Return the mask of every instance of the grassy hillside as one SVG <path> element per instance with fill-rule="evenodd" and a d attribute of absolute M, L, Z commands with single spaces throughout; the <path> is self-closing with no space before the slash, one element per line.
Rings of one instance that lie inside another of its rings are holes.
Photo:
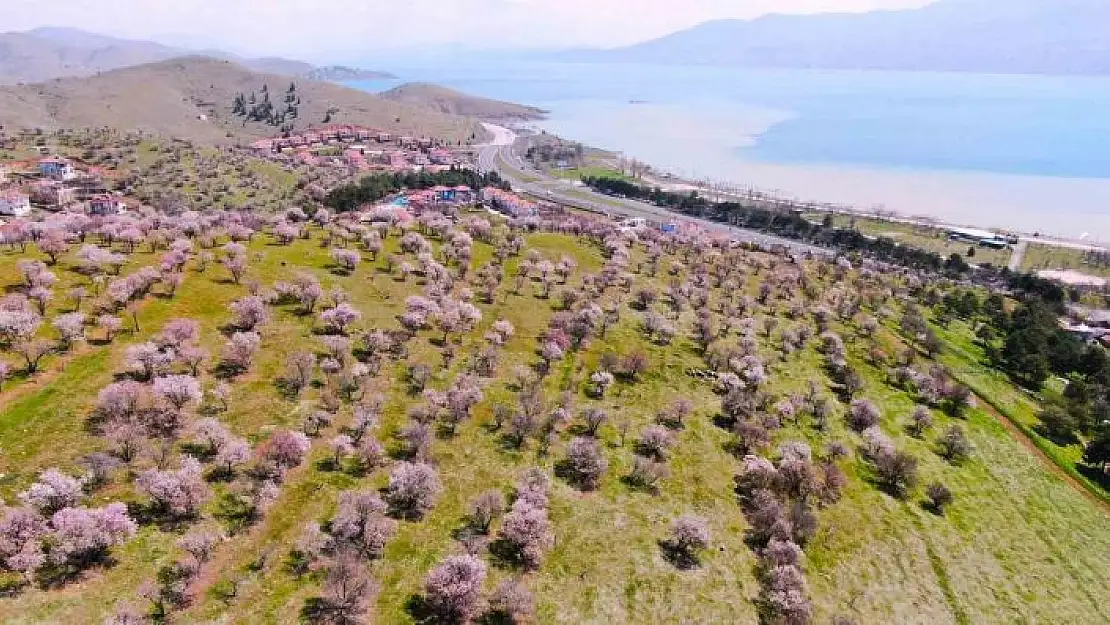
<path fill-rule="evenodd" d="M 308 460 L 285 476 L 277 502 L 256 523 L 222 540 L 185 591 L 188 600 L 167 619 L 175 623 L 299 623 L 306 601 L 323 593 L 323 572 L 296 573 L 289 556 L 308 523 L 330 520 L 344 491 L 382 488 L 404 452 L 398 434 L 423 397 L 412 389 L 406 372 L 416 363 L 430 367 L 429 388 L 444 390 L 473 366 L 496 319 L 515 326 L 471 416 L 452 434 L 441 428 L 428 451 L 445 489 L 424 519 L 400 521 L 381 558 L 367 564 L 380 586 L 371 610 L 375 623 L 416 623 L 426 574 L 442 557 L 465 550 L 460 540 L 470 500 L 493 487 L 509 494 L 524 469 L 537 465 L 552 478 L 549 509 L 555 540 L 538 569 L 524 572 L 479 546 L 474 550 L 489 566 L 485 595 L 504 579 L 519 578 L 535 595 L 540 623 L 755 623 L 759 618 L 760 573 L 733 481 L 743 464 L 733 449 L 735 434 L 720 426 L 722 401 L 711 383 L 687 373 L 706 364 L 694 337 L 698 314 L 687 304 L 672 315 L 667 295 L 648 305 L 678 331 L 669 345 L 645 336 L 637 293 L 647 289 L 663 294 L 672 280 L 691 285 L 708 265 L 728 267 L 741 286 L 706 281 L 715 320 L 722 304 L 745 301 L 750 322 L 723 332 L 717 343 L 732 345 L 744 340 L 767 366 L 766 392 L 775 399 L 805 394 L 812 379 L 820 395 L 832 399 L 839 388 L 828 376 L 815 316 L 789 313 L 793 300 L 815 309 L 859 294 L 878 297 L 886 286 L 901 289 L 900 280 L 806 263 L 810 289 L 778 288 L 760 305 L 760 286 L 798 269 L 782 258 L 746 251 L 700 253 L 667 245 L 654 272 L 645 245 L 632 245 L 627 262 L 615 262 L 595 238 L 540 232 L 525 235 L 523 251 L 506 259 L 493 301 L 473 298 L 483 317 L 473 330 L 449 337 L 434 329 L 421 330 L 368 381 L 367 393 L 384 395 L 381 422 L 371 432 L 392 455 L 387 465 L 365 473 L 332 467 L 329 440 L 352 422 L 356 401 L 342 401 L 332 424 L 314 438 Z M 848 477 L 839 500 L 815 509 L 820 528 L 807 544 L 803 561 L 816 624 L 842 616 L 859 623 L 1106 623 L 1110 610 L 1102 599 L 1110 589 L 1110 527 L 1102 510 L 1054 473 L 1008 432 L 982 401 L 960 420 L 933 409 L 934 426 L 921 440 L 904 433 L 916 398 L 889 384 L 886 366 L 875 366 L 874 351 L 898 355 L 907 345 L 884 323 L 868 336 L 854 317 L 832 314 L 826 324 L 844 339 L 847 360 L 862 376 L 858 396 L 878 405 L 882 432 L 919 459 L 920 484 L 900 499 L 877 487 L 873 468 L 856 450 L 862 442 L 841 417 L 849 408 L 833 398 L 833 415 L 822 430 L 809 413 L 783 422 L 760 453 L 774 459 L 782 441 L 806 441 L 819 457 L 831 441 L 847 444 L 850 454 L 836 464 Z M 76 472 L 79 457 L 110 446 L 87 425 L 100 389 L 124 373 L 126 348 L 156 336 L 171 318 L 189 317 L 201 323 L 200 345 L 217 355 L 226 338 L 230 302 L 307 270 L 327 289 L 340 288 L 362 315 L 353 332 L 399 329 L 408 296 L 422 294 L 428 278 L 402 275 L 390 257 L 416 262 L 393 229 L 376 255 L 353 245 L 363 260 L 349 274 L 336 268 L 323 227 L 311 226 L 308 237 L 279 246 L 270 234 L 257 234 L 248 245 L 249 270 L 240 285 L 216 262 L 202 270 L 198 252 L 190 255 L 183 285 L 171 297 L 161 285 L 135 305 L 140 328 L 103 345 L 99 329 L 88 329 L 89 341 L 47 358 L 36 377 L 14 376 L 0 394 L 0 496 L 10 504 L 48 466 Z M 183 556 L 176 543 L 189 526 L 220 524 L 219 496 L 236 485 L 215 480 L 200 519 L 181 525 L 144 523 L 135 537 L 112 551 L 112 563 L 92 568 L 60 587 L 23 586 L 10 574 L 10 592 L 0 595 L 0 622 L 17 624 L 100 622 L 122 599 L 147 610 L 135 591 L 161 567 Z M 295 398 L 275 384 L 296 351 L 323 352 L 318 315 L 302 315 L 295 304 L 278 304 L 262 331 L 262 348 L 247 372 L 232 378 L 228 409 L 190 408 L 190 421 L 208 409 L 235 434 L 259 444 L 281 428 L 296 428 L 334 390 L 338 377 L 315 372 L 313 383 Z M 604 289 L 596 302 L 615 312 L 607 330 L 553 363 L 541 384 L 546 412 L 569 400 L 573 419 L 548 437 L 531 436 L 519 447 L 494 420 L 494 405 L 518 406 L 519 379 L 532 377 L 541 336 L 562 307 L 563 293 L 593 288 L 606 266 L 631 282 Z M 667 457 L 668 474 L 653 488 L 631 486 L 627 477 L 637 455 L 635 440 L 677 398 L 689 399 L 693 409 Z M 600 407 L 611 417 L 597 432 L 609 468 L 595 490 L 581 490 L 555 475 L 571 439 L 584 429 L 583 411 Z M 704 516 L 713 535 L 696 568 L 676 567 L 660 546 L 673 519 L 688 512 Z M 154 446 L 86 497 L 87 505 L 144 500 L 130 481 L 133 475 L 156 464 Z M 601 399 L 589 394 L 590 378 L 613 353 L 622 357 L 643 350 L 649 367 L 636 378 L 619 376 Z M 975 449 L 959 466 L 939 458 L 935 438 L 952 423 L 964 427 Z M 75 271 L 77 259 L 71 251 L 53 269 L 59 280 L 48 318 L 71 309 L 64 292 L 90 280 Z M 0 252 L 0 284 L 20 291 L 19 259 L 46 258 L 32 245 Z M 494 258 L 495 246 L 477 241 L 456 295 L 466 286 L 481 293 L 479 270 Z M 922 505 L 923 484 L 942 480 L 956 495 L 945 516 L 934 514 Z M 554 297 L 545 297 L 541 260 L 557 263 L 565 257 L 575 262 L 568 279 L 553 278 Z M 782 351 L 783 334 L 805 326 L 815 333 L 800 350 Z M 131 255 L 124 274 L 160 261 L 144 244 Z M 205 389 L 219 382 L 211 362 L 199 375 Z M 955 377 L 971 362 L 946 357 Z M 175 456 L 188 451 L 185 436 L 169 446 Z M 425 231 L 440 260 L 443 241 Z M 522 263 L 534 267 L 516 280 Z M 879 307 L 900 305 L 894 296 Z"/>
<path fill-rule="evenodd" d="M 267 123 L 247 121 L 231 112 L 237 94 L 261 96 L 265 84 L 279 104 L 291 81 L 290 77 L 254 72 L 232 63 L 204 57 L 188 57 L 102 73 L 94 77 L 63 79 L 33 85 L 0 87 L 0 123 L 6 127 L 47 129 L 107 127 L 130 131 L 139 131 L 215 145 L 236 144 L 279 134 L 280 128 Z M 467 142 L 485 133 L 473 120 L 394 102 L 331 83 L 297 80 L 298 115 L 286 121 L 297 131 L 330 123 L 363 125 L 416 136 L 432 137 L 454 142 Z"/>
<path fill-rule="evenodd" d="M 393 88 L 379 95 L 383 98 L 408 105 L 426 108 L 446 114 L 490 120 L 509 121 L 525 121 L 542 119 L 547 112 L 539 108 L 473 96 L 436 85 L 425 83 L 410 83 Z"/>

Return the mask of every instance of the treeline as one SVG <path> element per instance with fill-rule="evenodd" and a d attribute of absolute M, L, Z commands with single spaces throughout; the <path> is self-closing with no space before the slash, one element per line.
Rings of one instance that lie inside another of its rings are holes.
<path fill-rule="evenodd" d="M 868 255 L 877 259 L 917 269 L 963 273 L 970 268 L 959 255 L 953 255 L 947 259 L 937 253 L 898 244 L 889 238 L 868 237 L 854 230 L 837 228 L 812 222 L 799 214 L 787 211 L 775 210 L 738 202 L 714 202 L 694 192 L 686 193 L 667 192 L 657 187 L 647 187 L 620 179 L 601 177 L 584 177 L 583 182 L 592 188 L 603 193 L 641 200 L 685 214 L 805 242 Z"/>
<path fill-rule="evenodd" d="M 294 120 L 299 116 L 300 97 L 297 93 L 295 83 L 291 83 L 285 94 L 281 105 L 275 105 L 270 96 L 268 86 L 263 83 L 261 99 L 253 91 L 248 98 L 243 92 L 237 94 L 233 101 L 232 114 L 244 118 L 244 126 L 247 121 L 260 122 L 281 128 L 282 132 L 291 132 L 293 128 L 293 122 L 286 123 L 287 118 Z"/>
<path fill-rule="evenodd" d="M 1003 297 L 996 293 L 984 299 L 971 289 L 948 293 L 936 306 L 940 323 L 958 316 L 978 326 L 977 335 L 993 365 L 1005 372 L 1016 382 L 1033 391 L 1043 391 L 1046 382 L 1054 376 L 1067 381 L 1063 392 L 1044 391 L 1044 406 L 1039 415 L 1038 433 L 1059 444 L 1067 445 L 1086 440 L 1084 461 L 1093 468 L 1102 469 L 1110 460 L 1110 356 L 1101 345 L 1086 342 L 1060 328 L 1061 303 L 1048 300 L 1038 291 L 1025 292 L 1021 303 L 1011 311 L 1007 311 Z M 1023 278 L 1013 282 L 1028 283 Z"/>
<path fill-rule="evenodd" d="M 355 210 L 363 204 L 377 202 L 404 189 L 420 190 L 438 186 L 457 186 L 464 185 L 477 190 L 489 185 L 508 190 L 509 186 L 495 171 L 484 175 L 473 170 L 453 167 L 443 172 L 393 173 L 382 173 L 365 176 L 359 182 L 334 189 L 328 193 L 324 201 L 325 205 L 337 212 L 346 212 Z"/>

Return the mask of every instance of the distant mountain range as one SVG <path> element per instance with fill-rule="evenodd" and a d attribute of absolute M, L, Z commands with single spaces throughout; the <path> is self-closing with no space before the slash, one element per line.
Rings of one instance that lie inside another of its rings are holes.
<path fill-rule="evenodd" d="M 323 80 L 367 79 L 389 77 L 388 74 L 338 66 L 320 68 L 305 62 L 274 57 L 262 58 L 246 58 L 216 50 L 192 50 L 168 46 L 153 42 L 123 39 L 92 33 L 77 29 L 47 27 L 24 32 L 0 33 L 0 84 L 34 83 L 57 78 L 89 76 L 122 68 L 163 61 L 184 56 L 199 55 L 230 61 L 254 71 Z"/>
<path fill-rule="evenodd" d="M 726 65 L 747 67 L 943 71 L 1072 75 L 1110 75 L 1110 0 L 941 0 L 919 9 L 855 14 L 773 15 L 745 21 L 735 20 L 709 22 L 659 39 L 619 49 L 570 52 L 560 58 L 571 61 Z"/>

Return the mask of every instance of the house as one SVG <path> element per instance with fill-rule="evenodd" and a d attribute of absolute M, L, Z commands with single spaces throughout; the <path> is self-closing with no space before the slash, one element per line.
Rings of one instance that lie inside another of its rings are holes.
<path fill-rule="evenodd" d="M 487 187 L 481 190 L 481 199 L 492 208 L 500 212 L 515 218 L 538 215 L 538 208 L 536 204 L 520 197 L 513 193 L 504 191 L 495 187 Z"/>
<path fill-rule="evenodd" d="M 60 181 L 52 180 L 42 180 L 35 183 L 31 186 L 30 198 L 33 203 L 50 208 L 60 208 L 69 205 L 76 201 L 76 193 L 74 189 L 66 187 Z"/>
<path fill-rule="evenodd" d="M 30 199 L 28 195 L 15 189 L 8 189 L 6 190 L 0 190 L 0 215 L 20 217 L 27 215 L 31 210 Z"/>
<path fill-rule="evenodd" d="M 461 185 L 454 187 L 454 198 L 457 203 L 472 203 L 474 200 L 474 195 L 472 189 L 465 185 Z"/>
<path fill-rule="evenodd" d="M 8 177 L 11 171 L 9 165 L 0 164 L 0 185 L 7 183 Z"/>
<path fill-rule="evenodd" d="M 66 181 L 74 179 L 78 174 L 69 160 L 60 158 L 45 158 L 38 161 L 38 165 L 39 171 L 42 176 L 51 180 Z"/>
<path fill-rule="evenodd" d="M 88 213 L 91 215 L 105 216 L 118 214 L 127 207 L 122 200 L 115 196 L 107 194 L 102 194 L 90 198 L 88 202 Z"/>
<path fill-rule="evenodd" d="M 454 160 L 452 155 L 449 151 L 442 149 L 435 149 L 428 152 L 428 158 L 431 163 L 438 165 L 452 165 Z"/>
<path fill-rule="evenodd" d="M 388 143 L 393 141 L 393 134 L 386 132 L 380 132 L 377 136 L 377 140 L 381 143 Z"/>

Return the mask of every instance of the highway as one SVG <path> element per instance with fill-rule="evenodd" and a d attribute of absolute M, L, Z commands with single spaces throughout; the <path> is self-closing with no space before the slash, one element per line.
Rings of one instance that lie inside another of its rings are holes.
<path fill-rule="evenodd" d="M 479 146 L 478 167 L 481 172 L 495 171 L 518 192 L 542 200 L 580 209 L 612 216 L 639 218 L 657 222 L 665 222 L 678 220 L 695 223 L 706 230 L 727 235 L 733 240 L 765 246 L 782 245 L 801 253 L 831 256 L 835 251 L 783 238 L 743 229 L 712 221 L 677 214 L 651 204 L 599 194 L 584 186 L 576 186 L 570 181 L 555 178 L 534 169 L 520 157 L 515 148 L 518 141 L 517 135 L 510 129 L 492 124 L 484 123 L 485 128 L 495 137 L 487 144 Z"/>

